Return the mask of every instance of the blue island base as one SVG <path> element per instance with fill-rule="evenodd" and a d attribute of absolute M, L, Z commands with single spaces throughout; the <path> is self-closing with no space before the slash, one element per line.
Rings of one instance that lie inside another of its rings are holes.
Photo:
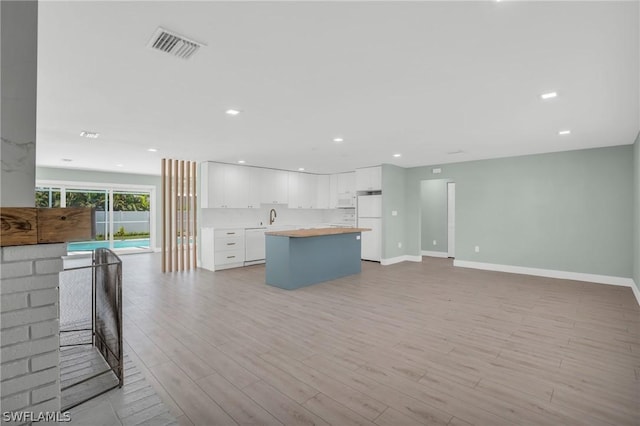
<path fill-rule="evenodd" d="M 266 284 L 289 290 L 339 278 L 361 272 L 361 244 L 360 233 L 348 233 L 350 234 L 325 235 L 301 238 L 275 235 L 266 235 Z"/>

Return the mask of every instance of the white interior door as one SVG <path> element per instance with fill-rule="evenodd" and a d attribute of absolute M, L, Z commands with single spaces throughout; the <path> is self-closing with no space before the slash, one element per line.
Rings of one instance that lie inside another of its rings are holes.
<path fill-rule="evenodd" d="M 448 257 L 453 258 L 455 257 L 455 183 L 450 181 L 447 185 L 447 206 L 448 238 Z"/>

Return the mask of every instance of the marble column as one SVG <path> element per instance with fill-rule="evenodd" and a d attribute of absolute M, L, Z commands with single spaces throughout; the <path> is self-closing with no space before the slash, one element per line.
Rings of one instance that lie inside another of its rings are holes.
<path fill-rule="evenodd" d="M 38 1 L 8 1 L 2 0 L 0 4 L 0 129 L 1 146 L 0 206 L 13 207 L 33 207 L 35 203 L 36 117 L 37 65 L 37 29 Z"/>

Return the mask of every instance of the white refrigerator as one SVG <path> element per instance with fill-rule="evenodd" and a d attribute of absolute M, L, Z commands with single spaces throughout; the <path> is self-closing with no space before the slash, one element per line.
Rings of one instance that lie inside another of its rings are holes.
<path fill-rule="evenodd" d="M 372 231 L 363 231 L 361 235 L 361 258 L 364 260 L 381 261 L 382 229 L 381 230 L 382 217 L 382 195 L 359 195 L 357 202 L 357 213 L 358 215 L 357 226 L 361 228 L 368 228 Z"/>

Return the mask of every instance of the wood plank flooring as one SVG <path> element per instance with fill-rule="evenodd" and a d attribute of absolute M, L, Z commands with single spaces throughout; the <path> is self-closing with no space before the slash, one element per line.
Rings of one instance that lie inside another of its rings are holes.
<path fill-rule="evenodd" d="M 289 292 L 264 285 L 264 265 L 214 272 L 202 270 L 161 274 L 158 254 L 123 255 L 124 335 L 129 353 L 181 425 L 437 425 L 640 425 L 640 309 L 629 288 L 452 267 L 452 260 L 425 257 L 422 263 L 407 262 L 386 267 L 363 261 L 363 273 Z"/>

